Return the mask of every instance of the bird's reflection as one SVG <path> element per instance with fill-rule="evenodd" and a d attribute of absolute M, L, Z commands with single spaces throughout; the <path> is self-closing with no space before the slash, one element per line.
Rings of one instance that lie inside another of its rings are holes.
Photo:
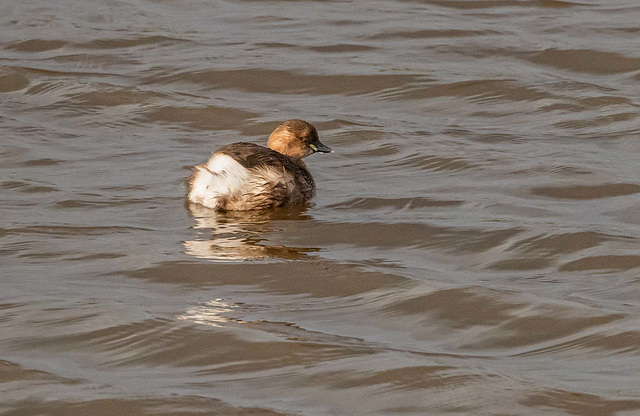
<path fill-rule="evenodd" d="M 195 239 L 183 242 L 186 253 L 196 257 L 225 262 L 274 258 L 279 259 L 299 259 L 318 249 L 311 248 L 289 247 L 281 245 L 273 245 L 268 243 L 268 234 L 277 231 L 276 222 L 281 221 L 304 221 L 313 219 L 306 213 L 308 206 L 266 211 L 255 211 L 217 212 L 195 204 L 187 204 L 187 208 L 196 222 L 194 228 L 198 231 L 198 235 Z"/>

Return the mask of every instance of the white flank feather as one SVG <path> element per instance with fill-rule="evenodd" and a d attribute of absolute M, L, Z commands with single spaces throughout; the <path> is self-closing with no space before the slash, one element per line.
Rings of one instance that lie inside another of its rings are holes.
<path fill-rule="evenodd" d="M 228 155 L 220 154 L 214 154 L 205 165 L 196 166 L 197 170 L 193 179 L 188 197 L 189 201 L 201 204 L 209 208 L 217 208 L 219 204 L 218 198 L 235 194 L 243 189 L 250 174 L 248 170 Z"/>

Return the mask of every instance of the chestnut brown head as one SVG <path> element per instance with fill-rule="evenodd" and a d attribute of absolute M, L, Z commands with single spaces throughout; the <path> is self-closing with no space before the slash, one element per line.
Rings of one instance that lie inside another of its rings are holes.
<path fill-rule="evenodd" d="M 293 119 L 285 122 L 278 126 L 270 135 L 268 141 L 268 147 L 278 152 L 294 158 L 303 158 L 317 152 L 324 153 L 330 153 L 332 150 L 320 142 L 316 128 L 308 122 L 297 119 Z"/>

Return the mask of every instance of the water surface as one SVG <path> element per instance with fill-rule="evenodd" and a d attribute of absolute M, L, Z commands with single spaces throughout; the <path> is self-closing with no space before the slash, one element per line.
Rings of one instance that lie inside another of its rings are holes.
<path fill-rule="evenodd" d="M 639 6 L 636 1 L 455 0 L 345 2 L 117 0 L 92 4 L 75 0 L 51 2 L 9 0 L 0 7 L 0 411 L 8 415 L 130 414 L 311 415 L 631 415 L 640 413 L 640 249 L 640 127 L 638 113 L 640 91 Z M 266 213 L 220 214 L 184 204 L 184 178 L 218 146 L 241 140 L 264 144 L 272 128 L 290 117 L 313 122 L 333 154 L 312 156 L 307 162 L 318 183 L 318 197 L 308 206 Z"/>

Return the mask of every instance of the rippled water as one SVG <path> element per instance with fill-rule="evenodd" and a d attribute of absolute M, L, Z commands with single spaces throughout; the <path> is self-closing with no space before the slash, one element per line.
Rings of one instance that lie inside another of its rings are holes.
<path fill-rule="evenodd" d="M 0 411 L 10 415 L 130 414 L 391 415 L 640 415 L 640 127 L 638 113 L 640 90 L 640 6 L 637 1 L 453 0 L 345 2 L 116 0 L 105 2 L 8 0 L 0 6 Z M 268 213 L 220 214 L 184 206 L 184 178 L 217 147 L 240 139 L 262 144 L 273 127 L 291 117 L 314 122 L 323 141 L 337 152 L 307 159 L 318 184 L 318 198 L 308 207 Z"/>

